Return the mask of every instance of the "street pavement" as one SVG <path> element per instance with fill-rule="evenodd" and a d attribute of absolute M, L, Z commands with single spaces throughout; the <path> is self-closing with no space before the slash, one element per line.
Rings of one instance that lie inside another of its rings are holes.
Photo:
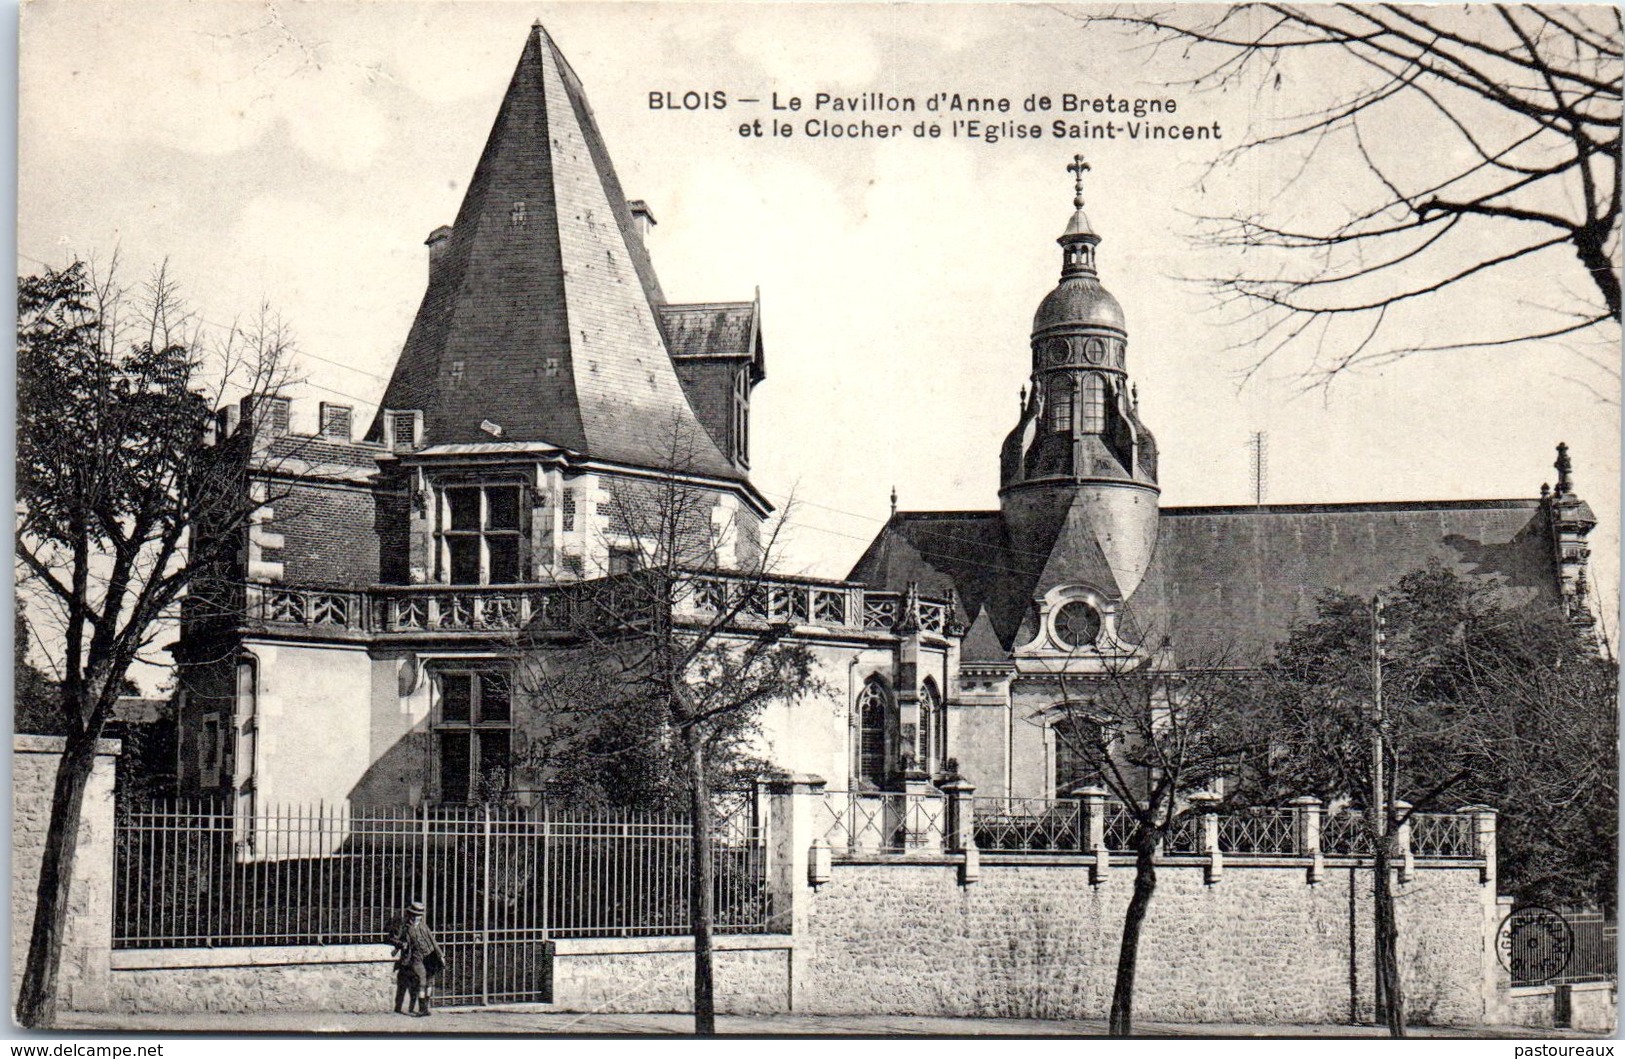
<path fill-rule="evenodd" d="M 444 1009 L 427 1018 L 402 1017 L 391 1012 L 347 1013 L 272 1011 L 250 1013 L 130 1014 L 75 1012 L 60 1015 L 58 1031 L 158 1034 L 267 1034 L 348 1033 L 372 1036 L 389 1034 L 666 1036 L 692 1033 L 692 1015 L 675 1013 L 629 1014 L 560 1012 L 547 1005 L 518 1005 L 505 1007 Z M 749 1037 L 934 1036 L 964 1037 L 979 1036 L 1104 1036 L 1106 1026 L 1102 1020 L 1065 1020 L 883 1016 L 774 1014 L 718 1017 L 718 1034 Z M 1388 1034 L 1378 1026 L 1136 1023 L 1136 1037 L 1248 1037 L 1381 1038 Z M 1414 1027 L 1413 1036 L 1439 1038 L 1586 1038 L 1597 1036 L 1573 1031 L 1501 1027 L 1469 1029 Z"/>

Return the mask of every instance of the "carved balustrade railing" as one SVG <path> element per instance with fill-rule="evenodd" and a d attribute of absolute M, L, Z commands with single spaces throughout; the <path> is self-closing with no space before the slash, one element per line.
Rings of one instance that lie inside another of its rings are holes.
<path fill-rule="evenodd" d="M 363 593 L 337 590 L 249 584 L 245 588 L 243 598 L 245 614 L 250 621 L 272 624 L 360 631 L 366 629 L 367 599 Z"/>
<path fill-rule="evenodd" d="M 877 591 L 851 585 L 773 580 L 763 581 L 708 574 L 693 576 L 678 608 L 705 617 L 732 610 L 743 620 L 770 621 L 829 628 L 904 633 L 917 630 L 940 635 L 952 633 L 954 609 L 951 601 L 919 597 L 918 593 Z"/>

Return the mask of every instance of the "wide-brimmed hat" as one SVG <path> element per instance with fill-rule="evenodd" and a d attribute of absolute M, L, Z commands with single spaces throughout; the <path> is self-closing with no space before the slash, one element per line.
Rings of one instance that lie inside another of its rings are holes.
<path fill-rule="evenodd" d="M 406 910 L 407 914 L 421 916 L 425 913 L 425 903 L 421 900 L 413 900 L 408 906 Z"/>

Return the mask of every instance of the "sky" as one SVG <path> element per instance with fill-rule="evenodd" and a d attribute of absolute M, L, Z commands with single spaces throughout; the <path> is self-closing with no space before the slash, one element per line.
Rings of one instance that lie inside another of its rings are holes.
<path fill-rule="evenodd" d="M 130 279 L 163 261 L 204 319 L 222 325 L 270 304 L 293 329 L 302 352 L 293 426 L 312 430 L 319 400 L 356 404 L 363 423 L 381 394 L 425 289 L 428 232 L 453 218 L 533 19 L 540 18 L 580 77 L 628 196 L 648 201 L 658 221 L 648 245 L 671 301 L 747 300 L 760 289 L 768 374 L 754 398 L 752 479 L 776 503 L 798 498 L 786 565 L 798 573 L 842 577 L 887 517 L 893 487 L 904 510 L 995 508 L 999 451 L 1029 374 L 1031 314 L 1059 276 L 1058 236 L 1071 212 L 1073 151 L 1086 155 L 1085 200 L 1099 234 L 1101 279 L 1124 306 L 1142 418 L 1158 437 L 1164 506 L 1250 503 L 1251 436 L 1266 432 L 1268 503 L 1533 497 L 1551 479 L 1555 444 L 1570 443 L 1579 490 L 1597 512 L 1592 578 L 1610 609 L 1618 604 L 1619 432 L 1616 382 L 1552 345 L 1412 358 L 1342 377 L 1328 389 L 1305 388 L 1302 361 L 1274 362 L 1257 374 L 1244 327 L 1197 280 L 1226 264 L 1193 241 L 1194 216 L 1251 209 L 1274 192 L 1270 174 L 1243 165 L 1208 171 L 1216 153 L 1305 103 L 1352 90 L 1334 67 L 1290 71 L 1284 89 L 1201 93 L 1187 59 L 1048 7 L 533 3 L 111 4 L 36 0 L 23 11 L 19 140 L 19 269 L 113 256 Z M 835 115 L 813 109 L 816 93 L 1009 98 L 1008 121 L 1051 123 L 1063 96 L 1174 99 L 1178 124 L 1219 125 L 1221 141 L 915 138 L 912 125 L 978 114 Z M 1543 291 L 1560 300 L 1565 262 L 1541 261 L 1461 300 L 1429 299 L 1407 318 L 1433 342 Z M 803 123 L 818 117 L 903 123 L 898 139 L 808 138 Z M 1342 209 L 1361 191 L 1354 176 L 1322 176 L 1295 191 L 1305 211 Z M 1377 135 L 1378 149 L 1412 153 L 1429 128 L 1402 115 Z M 694 92 L 714 103 L 698 110 L 651 108 L 650 97 Z M 790 119 L 794 136 L 741 136 L 741 124 Z M 1025 99 L 1050 96 L 1051 113 L 1026 114 Z"/>

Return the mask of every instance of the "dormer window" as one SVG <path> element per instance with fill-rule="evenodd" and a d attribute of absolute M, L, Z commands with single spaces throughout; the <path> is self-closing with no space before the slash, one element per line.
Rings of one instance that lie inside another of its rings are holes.
<path fill-rule="evenodd" d="M 442 524 L 443 560 L 450 584 L 509 584 L 521 581 L 521 487 L 515 484 L 495 485 L 459 485 L 446 488 L 443 494 Z"/>
<path fill-rule="evenodd" d="M 527 217 L 526 204 L 524 201 L 515 201 L 512 206 L 510 213 L 510 221 L 512 226 L 516 228 L 525 226 Z"/>

